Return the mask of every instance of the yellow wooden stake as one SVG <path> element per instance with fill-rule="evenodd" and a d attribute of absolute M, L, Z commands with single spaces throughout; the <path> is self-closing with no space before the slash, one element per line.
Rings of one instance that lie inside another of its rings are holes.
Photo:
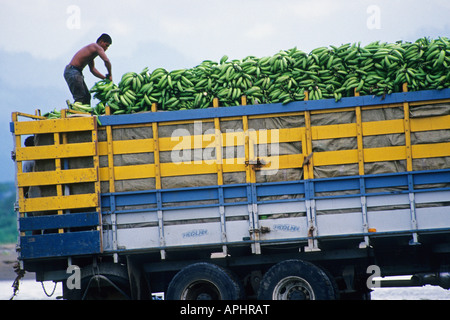
<path fill-rule="evenodd" d="M 215 119 L 214 117 L 215 135 L 215 143 L 216 159 L 217 177 L 217 181 L 218 185 L 223 185 L 223 166 L 222 145 L 222 138 L 220 126 L 220 119 L 216 117 Z M 219 102 L 218 98 L 214 98 L 213 101 L 213 105 L 214 109 L 219 107 Z"/>
<path fill-rule="evenodd" d="M 312 155 L 312 134 L 311 121 L 310 111 L 304 111 L 305 123 L 305 132 L 304 139 L 302 142 L 302 148 L 306 151 L 302 152 L 307 155 Z M 314 177 L 313 166 L 314 168 L 314 161 L 313 156 L 311 156 L 304 166 L 304 179 L 313 179 Z M 309 92 L 305 90 L 305 101 L 309 101 Z"/>
<path fill-rule="evenodd" d="M 411 131 L 410 114 L 409 103 L 404 101 L 403 105 L 404 117 L 405 137 L 406 157 L 407 167 L 407 171 L 411 171 L 413 170 L 412 165 L 412 158 L 411 137 Z M 407 92 L 408 91 L 407 84 L 408 83 L 404 83 L 403 86 L 403 92 Z"/>
<path fill-rule="evenodd" d="M 152 127 L 154 146 L 154 165 L 155 181 L 155 185 L 156 189 L 160 189 L 162 188 L 161 179 L 161 168 L 159 151 L 159 142 L 158 125 L 155 121 L 153 124 L 152 122 Z M 151 109 L 152 113 L 157 111 L 157 104 L 153 102 Z"/>
<path fill-rule="evenodd" d="M 112 132 L 112 128 L 110 125 L 106 126 L 107 144 L 108 166 L 109 190 L 111 193 L 115 192 L 115 185 L 114 164 L 114 148 Z M 111 114 L 111 109 L 108 105 L 105 109 L 106 116 Z"/>
<path fill-rule="evenodd" d="M 364 175 L 364 158 L 363 137 L 363 128 L 362 124 L 361 107 L 359 107 L 359 106 L 355 108 L 356 115 L 356 119 L 357 125 L 356 123 L 357 131 L 357 138 L 358 156 L 359 175 Z"/>

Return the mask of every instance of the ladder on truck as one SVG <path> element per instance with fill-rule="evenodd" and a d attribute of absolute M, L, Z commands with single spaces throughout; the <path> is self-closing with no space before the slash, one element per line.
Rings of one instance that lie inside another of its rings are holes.
<path fill-rule="evenodd" d="M 14 140 L 14 151 L 12 155 L 16 171 L 16 208 L 20 233 L 18 244 L 19 260 L 52 257 L 58 257 L 102 253 L 102 227 L 99 200 L 100 194 L 97 122 L 95 116 L 67 115 L 66 110 L 62 110 L 60 119 L 47 119 L 39 115 L 38 111 L 33 115 L 16 112 L 12 115 L 12 129 Z M 45 137 L 45 142 L 32 146 L 23 146 L 26 136 L 33 136 L 35 140 Z M 70 160 L 81 157 L 89 164 L 82 168 L 72 168 Z M 34 161 L 34 169 L 30 172 L 23 172 L 24 161 Z M 82 133 L 89 138 L 78 141 L 75 137 Z M 77 193 L 71 190 L 77 186 Z M 27 119 L 19 122 L 19 117 Z"/>

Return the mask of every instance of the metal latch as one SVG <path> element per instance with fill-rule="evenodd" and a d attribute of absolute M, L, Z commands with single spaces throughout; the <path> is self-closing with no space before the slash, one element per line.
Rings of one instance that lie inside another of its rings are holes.
<path fill-rule="evenodd" d="M 269 233 L 271 231 L 269 227 L 259 227 L 261 228 L 251 229 L 249 230 L 250 234 L 256 233 L 254 234 L 260 234 Z"/>
<path fill-rule="evenodd" d="M 267 165 L 267 162 L 263 159 L 258 158 L 255 160 L 245 161 L 245 165 L 248 166 L 253 166 L 253 168 L 254 170 L 258 170 L 262 167 Z"/>

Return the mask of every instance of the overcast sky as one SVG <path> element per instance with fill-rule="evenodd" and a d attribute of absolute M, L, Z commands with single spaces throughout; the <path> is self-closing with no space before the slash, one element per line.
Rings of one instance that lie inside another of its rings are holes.
<path fill-rule="evenodd" d="M 295 47 L 307 52 L 317 47 L 359 42 L 364 45 L 374 41 L 393 42 L 398 40 L 413 41 L 421 37 L 450 36 L 450 0 L 382 0 L 219 0 L 134 0 L 130 1 L 108 0 L 71 1 L 61 0 L 0 0 L 0 120 L 4 128 L 0 133 L 0 138 L 5 142 L 0 145 L 0 181 L 14 181 L 14 167 L 9 155 L 12 150 L 12 137 L 9 131 L 9 122 L 13 111 L 33 113 L 37 107 L 44 112 L 65 107 L 65 99 L 72 99 L 62 74 L 74 53 L 83 46 L 96 40 L 101 33 L 105 32 L 111 35 L 113 43 L 107 53 L 113 65 L 113 77 L 116 83 L 125 72 L 164 67 L 169 70 L 192 67 L 207 59 L 218 61 L 225 54 L 232 59 L 241 59 L 250 55 L 261 57 L 275 54 L 280 50 Z M 88 87 L 92 87 L 97 79 L 86 70 L 85 76 Z M 106 72 L 102 60 L 96 59 L 96 65 L 101 72 Z"/>

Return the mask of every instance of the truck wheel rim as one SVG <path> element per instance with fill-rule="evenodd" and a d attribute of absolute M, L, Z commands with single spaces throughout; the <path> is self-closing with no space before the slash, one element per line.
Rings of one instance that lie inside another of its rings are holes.
<path fill-rule="evenodd" d="M 216 285 L 209 281 L 205 280 L 200 280 L 192 283 L 187 286 L 182 292 L 181 296 L 181 300 L 221 300 L 221 295 L 219 290 Z"/>
<path fill-rule="evenodd" d="M 273 300 L 314 300 L 315 298 L 314 292 L 310 284 L 304 279 L 300 277 L 294 276 L 290 276 L 284 278 L 278 282 L 273 291 Z"/>

